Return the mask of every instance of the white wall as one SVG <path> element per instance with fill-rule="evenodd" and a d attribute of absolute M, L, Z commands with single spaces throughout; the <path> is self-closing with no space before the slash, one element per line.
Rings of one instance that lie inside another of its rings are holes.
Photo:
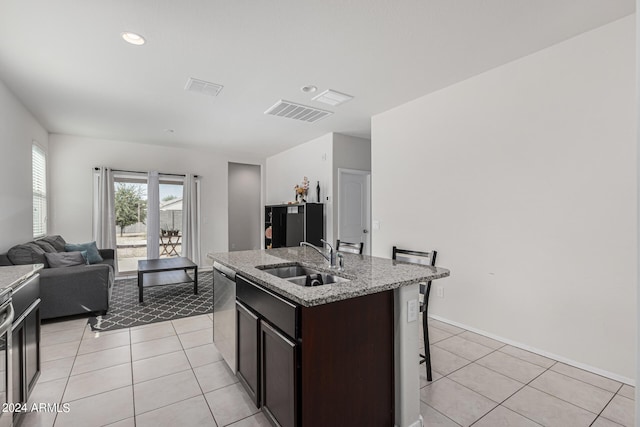
<path fill-rule="evenodd" d="M 325 203 L 325 235 L 328 241 L 333 241 L 332 232 L 333 228 L 332 211 L 333 207 L 332 190 L 332 158 L 333 134 L 330 133 L 270 157 L 266 159 L 266 204 L 279 204 L 294 200 L 295 192 L 294 187 L 302 182 L 304 176 L 307 176 L 310 182 L 310 187 L 307 202 L 317 202 L 315 188 L 318 181 L 320 182 L 322 202 Z"/>
<path fill-rule="evenodd" d="M 33 239 L 32 216 L 32 141 L 37 141 L 46 151 L 48 146 L 48 133 L 0 80 L 0 211 L 0 252 L 4 252 L 16 244 L 27 242 Z"/>
<path fill-rule="evenodd" d="M 201 219 L 201 240 L 202 262 L 208 266 L 211 262 L 206 256 L 207 252 L 228 250 L 228 161 L 261 164 L 259 159 L 233 159 L 210 151 L 168 147 L 120 141 L 103 140 L 65 135 L 52 134 L 49 139 L 51 172 L 50 187 L 53 202 L 50 211 L 52 232 L 62 235 L 67 241 L 86 241 L 92 238 L 92 202 L 93 198 L 92 171 L 95 166 L 106 166 L 118 169 L 138 171 L 158 170 L 163 173 L 185 173 L 190 172 L 201 176 L 201 196 L 202 200 Z"/>
<path fill-rule="evenodd" d="M 228 163 L 228 229 L 229 251 L 235 251 L 261 249 L 262 219 L 262 207 L 261 198 L 262 194 L 261 175 L 261 169 L 259 165 L 252 165 L 236 163 Z"/>
<path fill-rule="evenodd" d="M 433 314 L 628 380 L 635 378 L 637 232 L 635 41 L 634 17 L 628 17 L 373 117 L 372 123 L 373 219 L 380 221 L 380 230 L 374 230 L 374 255 L 390 257 L 393 244 L 413 249 L 439 249 L 439 264 L 451 269 L 451 277 L 433 283 L 445 286 L 444 300 L 432 295 L 430 309 Z"/>
<path fill-rule="evenodd" d="M 330 133 L 267 158 L 266 186 L 267 204 L 276 204 L 294 200 L 294 186 L 302 181 L 303 177 L 308 176 L 310 183 L 310 187 L 307 201 L 316 202 L 316 184 L 320 182 L 322 203 L 325 203 L 325 237 L 327 241 L 334 242 L 337 237 L 337 225 L 338 205 L 334 201 L 334 195 L 337 195 L 338 168 L 343 168 L 365 170 L 371 170 L 371 145 L 370 140 L 334 133 Z"/>
<path fill-rule="evenodd" d="M 333 194 L 338 198 L 338 169 L 343 168 L 367 171 L 371 171 L 371 140 L 334 133 L 333 150 Z M 333 208 L 333 233 L 335 239 L 339 238 L 338 224 L 339 212 L 339 204 L 337 200 Z"/>

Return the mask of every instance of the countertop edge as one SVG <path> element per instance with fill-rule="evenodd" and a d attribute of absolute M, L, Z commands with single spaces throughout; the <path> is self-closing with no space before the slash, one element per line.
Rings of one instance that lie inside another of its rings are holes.
<path fill-rule="evenodd" d="M 250 268 L 246 266 L 238 266 L 220 257 L 218 253 L 208 253 L 207 257 L 231 269 L 242 276 L 302 306 L 309 307 L 336 302 L 395 289 L 413 284 L 422 283 L 450 276 L 450 270 L 440 267 L 436 267 L 437 272 L 431 272 L 420 277 L 416 277 L 391 283 L 385 283 L 364 288 L 359 288 L 348 291 L 314 297 L 309 297 L 305 299 L 291 293 L 279 286 L 275 283 L 271 283 L 252 273 L 252 269 L 259 273 L 261 270 L 257 269 L 255 265 Z M 293 262 L 305 263 L 301 261 L 292 261 L 269 254 L 274 258 L 276 262 L 270 262 L 266 264 L 258 264 L 274 267 L 291 264 Z M 286 282 L 286 280 L 274 277 L 273 282 L 281 281 Z M 310 264 L 310 267 L 316 268 L 318 267 Z"/>
<path fill-rule="evenodd" d="M 22 265 L 6 266 L 0 267 L 0 288 L 14 288 L 36 274 L 44 268 L 44 264 L 28 264 L 26 265 Z M 10 271 L 3 271 L 3 269 L 7 269 Z"/>

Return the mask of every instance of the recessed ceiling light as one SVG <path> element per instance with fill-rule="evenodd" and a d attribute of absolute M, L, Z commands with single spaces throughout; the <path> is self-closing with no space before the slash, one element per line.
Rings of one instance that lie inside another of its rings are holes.
<path fill-rule="evenodd" d="M 317 87 L 312 85 L 306 85 L 308 86 L 303 86 L 301 89 L 302 92 L 308 93 L 312 93 L 317 91 Z"/>
<path fill-rule="evenodd" d="M 121 33 L 122 38 L 127 42 L 134 45 L 142 45 L 146 43 L 145 39 L 141 35 L 131 32 L 125 32 Z"/>

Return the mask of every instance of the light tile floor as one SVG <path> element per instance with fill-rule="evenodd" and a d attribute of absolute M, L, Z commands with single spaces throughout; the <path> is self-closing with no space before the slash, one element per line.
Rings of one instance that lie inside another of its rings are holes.
<path fill-rule="evenodd" d="M 490 427 L 508 426 L 521 427 L 538 426 L 561 427 L 584 426 L 605 427 L 634 426 L 635 392 L 634 387 L 594 374 L 433 319 L 429 319 L 433 381 L 427 382 L 425 368 L 421 364 L 421 412 L 427 427 L 431 425 L 449 427 L 465 426 Z"/>
<path fill-rule="evenodd" d="M 92 333 L 84 318 L 44 324 L 42 328 L 42 373 L 28 403 L 70 403 L 69 413 L 36 412 L 25 414 L 21 427 L 82 426 L 206 426 L 259 427 L 270 425 L 252 403 L 212 343 L 212 323 L 210 314 L 101 333 Z M 635 388 L 505 344 L 430 318 L 430 337 L 434 382 L 427 382 L 424 366 L 420 366 L 421 384 L 421 412 L 427 425 L 451 427 L 472 425 L 480 427 L 519 426 L 583 426 L 606 427 L 633 426 Z"/>
<path fill-rule="evenodd" d="M 211 314 L 100 333 L 92 332 L 85 318 L 42 324 L 42 373 L 28 403 L 29 407 L 34 403 L 69 403 L 69 413 L 34 412 L 25 414 L 21 427 L 82 426 L 138 427 L 143 426 L 211 426 L 254 427 L 269 426 L 267 420 L 253 405 L 233 374 L 228 368 L 213 344 Z"/>

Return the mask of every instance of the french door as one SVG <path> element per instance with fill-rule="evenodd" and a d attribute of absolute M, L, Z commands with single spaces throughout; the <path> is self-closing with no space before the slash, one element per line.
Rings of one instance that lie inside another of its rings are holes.
<path fill-rule="evenodd" d="M 150 216 L 159 215 L 159 229 L 154 234 L 158 237 L 159 254 L 161 258 L 180 256 L 182 239 L 182 215 L 183 177 L 167 177 L 161 176 L 158 186 L 159 192 L 159 206 L 148 206 L 148 180 L 146 174 L 119 172 L 114 174 L 114 188 L 117 259 L 119 273 L 129 273 L 137 270 L 137 264 L 139 260 L 145 260 L 149 258 L 150 250 L 148 243 L 151 231 L 146 227 Z"/>

